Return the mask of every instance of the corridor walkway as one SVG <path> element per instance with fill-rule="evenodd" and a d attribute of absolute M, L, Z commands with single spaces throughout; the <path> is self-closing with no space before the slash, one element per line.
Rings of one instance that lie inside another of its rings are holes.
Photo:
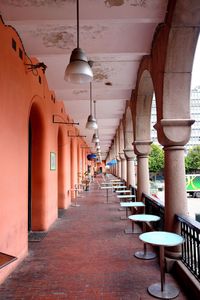
<path fill-rule="evenodd" d="M 134 257 L 133 253 L 143 247 L 142 242 L 138 240 L 138 235 L 128 235 L 124 234 L 124 228 L 128 226 L 130 221 L 123 221 L 119 218 L 126 213 L 118 210 L 119 206 L 115 193 L 108 199 L 113 204 L 106 204 L 105 191 L 98 190 L 97 184 L 93 183 L 89 191 L 84 193 L 84 197 L 77 200 L 81 207 L 71 207 L 65 211 L 64 216 L 56 221 L 49 231 L 46 237 L 40 242 L 33 242 L 29 243 L 29 255 L 17 269 L 0 287 L 0 299 L 5 300 L 9 299 L 14 300 L 22 299 L 51 300 L 63 299 L 74 300 L 112 300 L 116 299 L 127 300 L 141 300 L 154 299 L 147 293 L 147 287 L 151 284 L 160 281 L 159 268 L 157 258 L 149 261 L 140 260 Z M 177 300 L 188 299 L 181 290 Z M 167 274 L 166 281 L 176 283 L 171 275 Z"/>

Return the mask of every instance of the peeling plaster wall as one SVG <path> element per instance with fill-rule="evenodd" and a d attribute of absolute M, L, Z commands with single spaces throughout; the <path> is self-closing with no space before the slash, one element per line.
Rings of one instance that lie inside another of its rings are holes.
<path fill-rule="evenodd" d="M 63 112 L 64 108 L 63 103 L 56 101 L 54 93 L 50 91 L 44 75 L 41 69 L 38 69 L 36 73 L 28 70 L 24 63 L 31 63 L 22 50 L 23 56 L 19 58 L 19 50 L 23 48 L 20 38 L 12 28 L 6 26 L 0 21 L 0 38 L 2 42 L 0 46 L 1 57 L 0 64 L 0 89 L 1 93 L 0 102 L 1 106 L 0 117 L 0 123 L 1 127 L 0 136 L 1 143 L 0 152 L 2 171 L 0 177 L 0 189 L 1 193 L 0 208 L 0 224 L 1 232 L 0 239 L 1 251 L 17 257 L 17 261 L 1 269 L 0 270 L 0 283 L 10 273 L 27 253 L 28 249 L 28 133 L 30 112 L 33 112 L 32 118 L 38 115 L 43 130 L 41 148 L 41 158 L 38 165 L 32 171 L 32 178 L 42 171 L 38 181 L 33 180 L 32 185 L 34 192 L 32 195 L 32 201 L 35 196 L 35 211 L 31 211 L 34 218 L 34 226 L 39 230 L 47 230 L 57 217 L 58 201 L 58 188 L 57 184 L 58 176 L 58 171 L 57 166 L 55 171 L 50 170 L 50 152 L 55 152 L 57 160 L 58 156 L 58 125 L 52 123 L 52 115 L 60 116 L 61 119 L 67 120 L 68 116 Z M 68 192 L 70 186 L 70 179 L 66 184 L 65 188 L 64 203 L 65 208 L 69 207 L 70 199 Z M 37 155 L 37 145 L 33 140 L 39 136 L 36 131 L 42 129 L 35 121 L 35 133 L 32 142 L 32 147 Z M 70 164 L 69 147 L 65 141 L 66 147 L 64 151 L 68 151 L 63 159 L 66 166 L 70 169 Z M 12 39 L 16 44 L 16 50 L 12 46 Z M 32 64 L 39 62 L 32 58 Z M 36 110 L 31 110 L 34 106 Z M 37 219 L 39 215 L 41 219 Z"/>

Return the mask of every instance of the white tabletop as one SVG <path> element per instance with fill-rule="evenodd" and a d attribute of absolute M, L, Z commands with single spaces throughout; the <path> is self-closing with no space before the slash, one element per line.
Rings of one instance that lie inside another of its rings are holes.
<path fill-rule="evenodd" d="M 121 207 L 143 207 L 146 205 L 142 202 L 122 202 L 120 203 Z"/>
<path fill-rule="evenodd" d="M 112 186 L 112 183 L 108 182 L 104 182 L 100 184 L 103 185 L 108 185 Z"/>
<path fill-rule="evenodd" d="M 181 236 L 175 233 L 168 232 L 162 231 L 155 231 L 151 232 L 147 232 L 140 235 L 139 237 L 143 242 L 148 243 L 155 245 L 162 246 L 176 246 L 183 243 L 184 242 L 184 238 Z"/>
<path fill-rule="evenodd" d="M 114 187 L 110 186 L 103 186 L 105 187 L 101 187 L 101 189 L 112 189 Z"/>
<path fill-rule="evenodd" d="M 142 222 L 148 222 L 159 221 L 160 219 L 160 217 L 155 215 L 147 214 L 136 214 L 134 215 L 130 215 L 128 218 L 133 221 Z"/>
<path fill-rule="evenodd" d="M 109 180 L 112 182 L 121 182 L 121 180 L 120 179 L 117 179 L 113 180 Z"/>
<path fill-rule="evenodd" d="M 118 186 L 113 186 L 112 185 L 113 189 L 126 188 L 126 186 L 124 185 L 120 185 Z"/>
<path fill-rule="evenodd" d="M 116 193 L 129 193 L 133 191 L 130 190 L 123 190 L 121 191 L 117 190 Z"/>
<path fill-rule="evenodd" d="M 117 181 L 115 182 L 111 182 L 112 185 L 123 184 L 125 183 L 122 181 Z"/>
<path fill-rule="evenodd" d="M 117 195 L 117 198 L 135 198 L 135 195 Z"/>

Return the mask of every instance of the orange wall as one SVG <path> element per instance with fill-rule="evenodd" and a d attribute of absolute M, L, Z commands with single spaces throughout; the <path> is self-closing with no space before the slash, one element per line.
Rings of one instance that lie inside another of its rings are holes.
<path fill-rule="evenodd" d="M 49 226 L 56 220 L 58 208 L 67 208 L 70 204 L 70 195 L 69 191 L 71 184 L 71 176 L 73 182 L 77 181 L 77 173 L 76 162 L 71 162 L 70 139 L 67 134 L 67 125 L 53 124 L 52 118 L 55 113 L 59 121 L 65 121 L 69 119 L 64 110 L 63 103 L 55 101 L 55 96 L 53 92 L 49 90 L 45 76 L 40 68 L 37 75 L 28 70 L 24 63 L 30 63 L 30 59 L 26 56 L 20 39 L 16 32 L 10 27 L 5 26 L 0 20 L 0 51 L 1 55 L 0 66 L 0 153 L 1 164 L 0 185 L 0 251 L 18 257 L 17 261 L 0 270 L 0 282 L 4 279 L 27 253 L 28 249 L 28 158 L 29 116 L 31 121 L 32 135 L 32 225 L 32 230 L 48 230 Z M 50 152 L 56 153 L 56 170 L 50 170 Z M 16 52 L 12 47 L 12 39 L 16 40 Z M 19 56 L 19 47 L 23 52 L 23 60 Z M 32 62 L 36 64 L 37 60 L 32 58 Z M 41 83 L 39 83 L 39 75 L 41 78 Z M 78 145 L 74 145 L 74 153 L 75 149 Z"/>

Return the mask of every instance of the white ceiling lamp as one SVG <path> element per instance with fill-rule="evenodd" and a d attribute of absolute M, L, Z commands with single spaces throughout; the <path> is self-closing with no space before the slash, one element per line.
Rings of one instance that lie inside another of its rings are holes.
<path fill-rule="evenodd" d="M 99 143 L 100 142 L 99 137 L 97 132 L 96 131 L 93 135 L 92 139 L 92 143 Z"/>
<path fill-rule="evenodd" d="M 96 131 L 93 135 L 92 139 L 92 143 L 99 143 L 100 141 L 98 131 L 97 129 Z M 96 120 L 96 100 L 92 101 L 94 102 L 94 117 Z"/>
<path fill-rule="evenodd" d="M 76 1 L 77 5 L 77 47 L 72 51 L 70 59 L 70 62 L 67 67 L 65 73 L 64 79 L 73 83 L 77 83 L 78 84 L 91 82 L 93 78 L 93 73 L 91 67 L 88 63 L 88 60 L 84 52 L 80 47 L 79 49 L 79 0 Z"/>
<path fill-rule="evenodd" d="M 86 127 L 88 129 L 97 129 L 98 127 L 95 117 L 92 114 L 92 84 L 90 81 L 90 115 L 89 115 L 87 120 Z"/>
<path fill-rule="evenodd" d="M 96 150 L 98 153 L 101 152 L 101 148 L 99 143 L 96 143 L 95 146 L 96 146 Z"/>

